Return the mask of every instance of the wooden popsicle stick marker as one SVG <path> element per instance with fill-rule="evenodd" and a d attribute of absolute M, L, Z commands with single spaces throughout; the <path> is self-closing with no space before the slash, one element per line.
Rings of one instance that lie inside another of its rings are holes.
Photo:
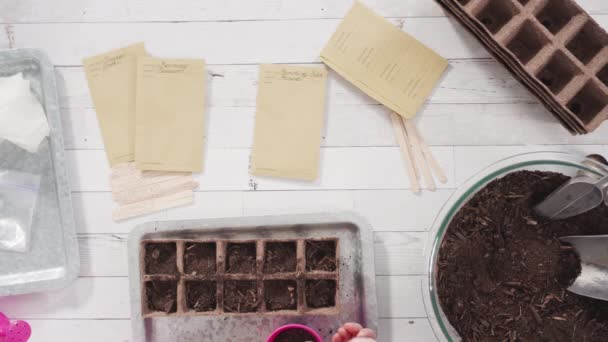
<path fill-rule="evenodd" d="M 410 180 L 410 184 L 412 192 L 416 193 L 420 193 L 420 186 L 418 180 L 419 176 L 417 168 L 415 161 L 412 157 L 412 155 L 406 131 L 401 120 L 401 116 L 394 112 L 390 113 L 391 120 L 395 135 L 400 146 L 401 150 L 405 163 L 407 173 Z"/>
<path fill-rule="evenodd" d="M 434 157 L 430 149 L 421 136 L 418 130 L 411 120 L 404 119 L 404 124 L 407 130 L 412 132 L 417 138 L 419 144 L 422 150 L 423 155 L 426 160 L 439 181 L 443 184 L 447 183 L 447 177 L 444 171 L 440 165 Z"/>
<path fill-rule="evenodd" d="M 411 127 L 414 126 L 410 123 L 408 119 L 402 118 L 406 133 L 410 141 L 414 157 L 419 164 L 420 170 L 427 186 L 430 191 L 436 191 L 436 185 L 428 165 L 425 159 L 416 130 Z"/>

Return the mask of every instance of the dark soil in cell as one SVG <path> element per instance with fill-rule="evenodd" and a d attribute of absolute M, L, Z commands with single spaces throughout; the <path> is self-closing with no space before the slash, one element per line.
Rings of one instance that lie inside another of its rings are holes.
<path fill-rule="evenodd" d="M 275 273 L 294 272 L 296 271 L 297 257 L 296 253 L 297 247 L 295 242 L 271 242 L 266 244 L 266 253 L 264 263 L 264 273 L 271 274 Z"/>
<path fill-rule="evenodd" d="M 306 280 L 306 301 L 308 308 L 322 308 L 333 307 L 335 306 L 336 292 L 336 282 L 333 280 Z"/>
<path fill-rule="evenodd" d="M 197 275 L 208 276 L 215 275 L 217 270 L 216 267 L 216 243 L 186 243 L 184 254 L 184 261 L 185 273 L 189 275 Z"/>
<path fill-rule="evenodd" d="M 226 253 L 226 273 L 251 274 L 256 272 L 256 243 L 228 243 Z"/>
<path fill-rule="evenodd" d="M 582 341 L 593 342 L 608 341 L 608 302 L 591 299 L 571 293 L 566 290 L 580 272 L 580 262 L 570 246 L 563 245 L 558 238 L 563 236 L 608 234 L 608 208 L 603 205 L 586 214 L 560 221 L 551 221 L 534 215 L 533 207 L 567 180 L 566 176 L 554 173 L 521 171 L 513 173 L 491 183 L 475 195 L 455 216 L 450 224 L 439 253 L 438 268 L 438 293 L 442 307 L 451 323 L 465 341 L 544 341 L 559 342 Z"/>
<path fill-rule="evenodd" d="M 186 283 L 186 297 L 188 309 L 198 312 L 203 312 L 214 311 L 217 306 L 216 302 L 217 292 L 217 287 L 216 282 L 208 281 L 192 281 Z"/>
<path fill-rule="evenodd" d="M 331 240 L 327 241 L 322 241 L 319 240 L 315 241 L 306 241 L 306 271 L 326 271 L 331 272 L 336 271 L 337 267 L 336 250 L 336 241 Z"/>
<path fill-rule="evenodd" d="M 297 307 L 297 283 L 292 280 L 269 280 L 264 282 L 264 296 L 267 310 L 271 311 L 288 310 L 295 310 Z"/>
<path fill-rule="evenodd" d="M 255 281 L 226 281 L 224 285 L 224 312 L 245 313 L 257 311 L 258 307 L 257 285 Z"/>
<path fill-rule="evenodd" d="M 170 275 L 178 273 L 176 261 L 176 243 L 148 243 L 145 247 L 145 266 L 146 274 L 161 274 Z"/>
<path fill-rule="evenodd" d="M 146 296 L 148 304 L 148 309 L 155 312 L 174 313 L 177 311 L 177 281 L 164 281 L 154 280 L 146 283 Z"/>
<path fill-rule="evenodd" d="M 316 338 L 304 330 L 300 329 L 290 329 L 282 332 L 275 338 L 274 342 L 316 342 Z"/>

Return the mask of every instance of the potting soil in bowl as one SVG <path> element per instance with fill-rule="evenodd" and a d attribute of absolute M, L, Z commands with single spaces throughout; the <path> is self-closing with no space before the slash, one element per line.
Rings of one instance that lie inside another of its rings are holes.
<path fill-rule="evenodd" d="M 608 208 L 603 205 L 583 215 L 560 221 L 553 221 L 534 215 L 533 207 L 569 179 L 559 173 L 519 171 L 507 175 L 492 182 L 473 196 L 459 211 L 451 221 L 439 251 L 437 279 L 437 291 L 442 308 L 450 322 L 464 341 L 571 341 L 608 342 L 608 302 L 588 298 L 566 291 L 580 272 L 580 261 L 571 247 L 561 243 L 559 237 L 573 235 L 597 235 L 608 234 Z"/>

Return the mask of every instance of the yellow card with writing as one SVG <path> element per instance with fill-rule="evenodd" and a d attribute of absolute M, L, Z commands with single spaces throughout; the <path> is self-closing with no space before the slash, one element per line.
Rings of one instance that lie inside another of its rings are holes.
<path fill-rule="evenodd" d="M 146 55 L 144 44 L 139 43 L 134 45 L 92 57 L 83 59 L 84 67 L 89 87 L 97 115 L 108 159 L 111 166 L 121 163 L 129 162 L 134 160 L 134 131 L 137 58 Z"/>
<path fill-rule="evenodd" d="M 446 60 L 424 45 L 360 3 L 356 2 L 321 53 L 321 60 L 340 75 L 377 101 L 406 118 L 413 118 L 432 91 L 448 64 Z"/>
<path fill-rule="evenodd" d="M 138 64 L 135 159 L 136 165 L 140 170 L 202 172 L 203 162 L 205 87 L 206 76 L 204 60 L 178 59 L 158 59 L 146 57 L 140 58 Z"/>
<path fill-rule="evenodd" d="M 326 69 L 322 67 L 303 67 L 283 65 L 261 65 L 259 78 L 251 172 L 255 175 L 310 180 L 317 178 L 325 101 L 325 95 L 327 75 Z"/>

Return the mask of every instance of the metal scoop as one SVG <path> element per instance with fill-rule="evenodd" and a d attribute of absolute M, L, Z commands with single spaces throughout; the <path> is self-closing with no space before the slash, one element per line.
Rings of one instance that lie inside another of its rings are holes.
<path fill-rule="evenodd" d="M 585 296 L 602 300 L 608 301 L 608 235 L 598 236 L 576 236 L 564 237 L 559 240 L 571 244 L 579 256 L 581 261 L 581 273 L 575 281 L 567 290 Z"/>
<path fill-rule="evenodd" d="M 535 207 L 536 214 L 555 220 L 565 219 L 571 217 L 587 212 L 595 208 L 604 202 L 608 188 L 608 176 L 598 180 L 587 176 L 577 176 L 567 182 L 547 197 L 545 200 Z"/>

